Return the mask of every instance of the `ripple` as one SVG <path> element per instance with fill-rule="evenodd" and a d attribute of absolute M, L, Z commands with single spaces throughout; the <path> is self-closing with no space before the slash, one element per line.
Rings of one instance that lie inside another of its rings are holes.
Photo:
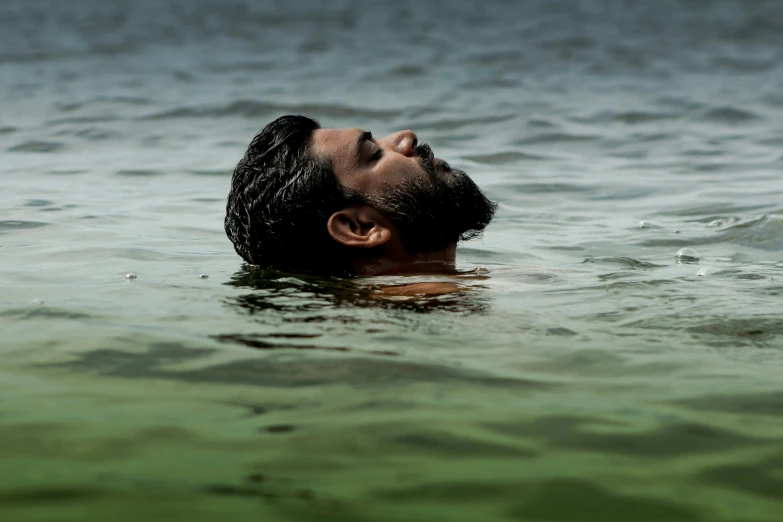
<path fill-rule="evenodd" d="M 742 394 L 716 394 L 681 400 L 674 404 L 699 412 L 715 412 L 732 414 L 757 415 L 776 417 L 783 417 L 783 392 L 778 390 L 773 392 Z"/>
<path fill-rule="evenodd" d="M 549 120 L 542 118 L 533 118 L 527 121 L 527 126 L 538 128 L 550 128 L 550 129 L 559 127 L 559 125 Z"/>
<path fill-rule="evenodd" d="M 481 155 L 464 156 L 464 159 L 484 164 L 495 165 L 511 163 L 522 161 L 538 161 L 547 159 L 541 156 L 523 153 L 515 151 L 508 151 L 491 154 Z"/>
<path fill-rule="evenodd" d="M 52 201 L 39 199 L 32 199 L 27 201 L 24 205 L 24 206 L 31 207 L 43 207 L 50 206 L 54 203 Z"/>
<path fill-rule="evenodd" d="M 740 109 L 732 106 L 726 106 L 711 109 L 701 114 L 698 119 L 709 122 L 728 123 L 734 124 L 750 122 L 760 118 L 761 117 L 752 111 Z"/>
<path fill-rule="evenodd" d="M 75 311 L 62 308 L 58 308 L 38 305 L 30 308 L 15 308 L 4 310 L 0 312 L 0 317 L 6 317 L 16 319 L 41 319 L 39 318 L 56 319 L 81 320 L 95 318 L 95 315 Z"/>
<path fill-rule="evenodd" d="M 501 50 L 477 54 L 468 58 L 467 62 L 472 65 L 487 67 L 499 65 L 504 66 L 519 66 L 526 65 L 529 60 L 525 53 L 520 50 Z"/>
<path fill-rule="evenodd" d="M 755 447 L 777 443 L 780 439 L 750 436 L 723 428 L 695 422 L 665 424 L 649 429 L 631 431 L 629 426 L 614 421 L 575 416 L 551 416 L 530 421 L 498 423 L 488 424 L 488 428 L 500 434 L 513 435 L 544 441 L 550 446 L 562 449 L 594 452 L 598 454 L 617 454 L 654 459 L 707 453 L 721 453 L 733 449 Z M 603 428 L 597 431 L 594 427 Z"/>
<path fill-rule="evenodd" d="M 45 153 L 61 150 L 65 146 L 62 142 L 57 142 L 33 140 L 30 140 L 6 149 L 11 152 L 22 152 Z"/>
<path fill-rule="evenodd" d="M 138 170 L 120 170 L 115 173 L 120 176 L 135 177 L 147 177 L 162 176 L 165 172 L 156 170 L 136 169 Z"/>
<path fill-rule="evenodd" d="M 683 115 L 676 113 L 667 113 L 644 111 L 605 111 L 586 117 L 575 117 L 570 120 L 580 123 L 602 124 L 618 122 L 630 125 L 661 121 L 662 120 L 672 120 L 681 118 Z"/>
<path fill-rule="evenodd" d="M 12 133 L 17 131 L 18 129 L 14 127 L 8 126 L 3 126 L 5 127 L 0 127 L 0 135 L 3 135 Z"/>
<path fill-rule="evenodd" d="M 601 257 L 597 258 L 593 257 L 583 259 L 582 264 L 592 264 L 618 266 L 626 269 L 637 270 L 649 270 L 663 267 L 664 266 L 628 257 Z"/>
<path fill-rule="evenodd" d="M 88 172 L 87 170 L 73 169 L 55 169 L 53 170 L 49 170 L 48 173 L 54 175 L 76 175 L 83 174 Z"/>
<path fill-rule="evenodd" d="M 61 58 L 67 56 L 67 53 L 57 53 L 35 52 L 20 52 L 18 53 L 0 53 L 0 63 L 24 63 L 44 61 L 54 58 Z"/>
<path fill-rule="evenodd" d="M 594 48 L 597 44 L 596 40 L 588 36 L 582 35 L 567 35 L 569 36 L 558 37 L 542 42 L 541 44 L 542 48 L 565 51 L 577 51 Z"/>
<path fill-rule="evenodd" d="M 474 118 L 450 118 L 432 121 L 423 120 L 415 123 L 416 129 L 429 130 L 452 130 L 461 128 L 466 126 L 470 126 L 501 122 L 513 119 L 517 116 L 509 113 L 500 115 L 476 117 Z"/>
<path fill-rule="evenodd" d="M 743 245 L 771 251 L 783 251 L 783 217 L 775 215 L 766 215 L 759 218 L 743 221 L 726 228 L 721 232 L 720 239 L 724 241 L 731 241 Z"/>
<path fill-rule="evenodd" d="M 229 169 L 221 170 L 220 169 L 212 170 L 188 170 L 187 172 L 194 175 L 198 176 L 217 177 L 224 177 L 231 176 L 233 170 Z"/>
<path fill-rule="evenodd" d="M 281 113 L 289 113 L 310 114 L 316 116 L 332 118 L 370 118 L 389 119 L 399 114 L 399 111 L 387 111 L 347 106 L 336 104 L 290 104 L 290 105 L 250 100 L 238 100 L 225 105 L 201 107 L 185 107 L 144 116 L 141 120 L 162 120 L 171 119 L 236 116 L 248 118 L 277 115 Z"/>
<path fill-rule="evenodd" d="M 717 219 L 711 216 L 719 215 L 719 217 L 728 216 L 736 216 L 763 209 L 768 207 L 768 205 L 754 205 L 736 206 L 730 203 L 724 204 L 717 203 L 708 205 L 696 206 L 659 213 L 661 215 L 684 217 L 697 217 L 692 221 Z"/>
<path fill-rule="evenodd" d="M 510 444 L 506 444 L 453 434 L 446 431 L 432 431 L 405 433 L 393 436 L 388 442 L 392 447 L 399 446 L 407 453 L 411 451 L 424 454 L 428 456 L 439 455 L 446 457 L 459 458 L 469 455 L 473 457 L 518 458 L 529 458 L 535 456 L 535 452 L 525 448 L 521 448 Z"/>
<path fill-rule="evenodd" d="M 716 315 L 706 316 L 687 316 L 679 317 L 661 315 L 624 323 L 625 327 L 672 331 L 677 330 L 688 332 L 704 344 L 717 347 L 762 346 L 783 336 L 783 325 L 778 317 L 771 314 L 741 317 L 733 317 Z"/>
<path fill-rule="evenodd" d="M 658 132 L 654 132 L 650 133 L 634 133 L 631 137 L 634 141 L 643 142 L 654 142 L 674 139 L 678 136 L 672 133 Z"/>
<path fill-rule="evenodd" d="M 111 497 L 113 492 L 102 490 L 97 488 L 70 486 L 53 486 L 51 487 L 21 488 L 3 491 L 0 495 L 0 504 L 8 508 L 15 505 L 25 505 L 29 506 L 36 505 L 61 506 L 63 507 L 79 503 L 107 501 Z M 32 453 L 37 456 L 41 454 L 40 448 L 35 448 L 39 451 Z M 40 441 L 45 439 L 34 438 L 33 440 Z M 16 437 L 10 437 L 15 442 Z"/>
<path fill-rule="evenodd" d="M 209 66 L 205 68 L 206 71 L 215 72 L 257 71 L 266 71 L 275 68 L 275 62 L 271 61 L 244 61 L 235 63 Z"/>
<path fill-rule="evenodd" d="M 49 120 L 48 125 L 78 124 L 104 123 L 120 121 L 121 118 L 113 115 L 102 115 L 98 116 L 82 116 L 61 118 Z"/>
<path fill-rule="evenodd" d="M 425 67 L 414 65 L 404 65 L 395 66 L 381 74 L 368 76 L 368 79 L 374 80 L 402 78 L 403 79 L 414 78 L 423 76 L 427 73 L 427 69 Z"/>
<path fill-rule="evenodd" d="M 129 105 L 136 106 L 149 105 L 154 102 L 150 99 L 145 97 L 135 96 L 127 96 L 105 97 L 101 96 L 88 100 L 78 102 L 62 104 L 58 107 L 61 112 L 70 112 L 85 108 L 91 108 L 96 106 L 111 105 Z"/>
<path fill-rule="evenodd" d="M 701 479 L 724 487 L 774 500 L 783 500 L 783 480 L 779 472 L 783 460 L 779 457 L 775 459 L 766 459 L 747 464 L 731 464 L 715 466 L 699 474 Z"/>
<path fill-rule="evenodd" d="M 90 128 L 72 129 L 68 129 L 58 132 L 57 135 L 71 135 L 91 141 L 100 141 L 120 136 L 120 133 L 115 131 L 99 127 L 88 127 Z"/>
<path fill-rule="evenodd" d="M 245 385 L 284 387 L 304 387 L 334 384 L 341 386 L 398 386 L 402 383 L 424 382 L 439 383 L 460 383 L 522 391 L 550 390 L 554 385 L 549 382 L 497 376 L 491 374 L 443 365 L 412 362 L 390 358 L 379 358 L 348 356 L 343 357 L 282 359 L 272 358 L 254 358 L 189 370 L 172 370 L 167 368 L 172 360 L 185 361 L 210 355 L 214 350 L 190 347 L 174 342 L 152 344 L 146 353 L 131 353 L 119 350 L 101 349 L 79 354 L 76 359 L 67 362 L 38 365 L 42 367 L 88 371 L 100 371 L 103 375 L 130 378 L 162 378 L 181 381 L 233 385 Z"/>
<path fill-rule="evenodd" d="M 600 140 L 600 137 L 595 135 L 582 135 L 566 133 L 541 133 L 528 138 L 524 138 L 513 142 L 514 144 L 519 145 L 548 144 L 568 143 L 587 142 L 591 142 Z"/>
<path fill-rule="evenodd" d="M 571 479 L 552 479 L 539 484 L 528 495 L 520 494 L 524 500 L 521 506 L 513 509 L 511 515 L 520 520 L 575 521 L 616 521 L 653 522 L 698 522 L 704 519 L 699 514 L 687 505 L 665 501 L 652 497 L 612 493 L 588 481 Z"/>
<path fill-rule="evenodd" d="M 783 107 L 783 95 L 778 91 L 766 94 L 761 99 L 768 104 L 778 107 Z"/>
<path fill-rule="evenodd" d="M 679 109 L 682 111 L 694 111 L 702 109 L 706 106 L 704 103 L 697 101 L 691 100 L 677 96 L 666 95 L 659 97 L 655 100 L 658 104 Z"/>
<path fill-rule="evenodd" d="M 497 506 L 506 504 L 511 498 L 515 502 L 506 517 L 513 520 L 606 522 L 611 521 L 656 522 L 698 522 L 704 519 L 690 507 L 650 497 L 614 493 L 590 481 L 570 478 L 551 478 L 546 480 L 528 481 L 495 479 L 491 481 L 466 479 L 462 480 L 451 480 L 419 483 L 414 486 L 387 488 L 375 492 L 376 497 L 402 502 L 441 502 L 450 505 L 470 504 L 484 502 Z"/>
<path fill-rule="evenodd" d="M 777 65 L 777 61 L 771 60 L 759 60 L 746 58 L 742 59 L 727 57 L 717 57 L 712 59 L 712 68 L 717 69 L 721 69 L 734 72 L 755 72 L 766 71 Z"/>
<path fill-rule="evenodd" d="M 495 184 L 499 189 L 511 191 L 518 193 L 527 194 L 562 193 L 588 193 L 592 191 L 592 187 L 574 184 L 558 183 L 536 183 L 514 182 Z"/>
<path fill-rule="evenodd" d="M 717 149 L 693 148 L 684 150 L 680 153 L 684 156 L 699 157 L 710 157 L 723 156 L 727 153 L 723 150 Z"/>
<path fill-rule="evenodd" d="M 0 234 L 11 232 L 18 230 L 25 230 L 43 227 L 47 226 L 51 223 L 28 221 L 22 221 L 8 220 L 6 221 L 0 221 Z"/>

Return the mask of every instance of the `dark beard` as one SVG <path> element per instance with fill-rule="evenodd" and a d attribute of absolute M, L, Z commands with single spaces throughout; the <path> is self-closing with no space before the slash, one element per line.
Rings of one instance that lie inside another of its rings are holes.
<path fill-rule="evenodd" d="M 479 237 L 492 219 L 497 208 L 497 204 L 489 200 L 465 172 L 451 167 L 445 161 L 435 166 L 429 161 L 430 147 L 422 143 L 417 149 L 419 160 L 428 175 L 426 179 L 417 178 L 409 180 L 392 190 L 373 196 L 365 196 L 368 203 L 385 214 L 400 231 L 403 246 L 410 253 L 423 253 L 441 250 L 461 240 L 467 240 Z"/>

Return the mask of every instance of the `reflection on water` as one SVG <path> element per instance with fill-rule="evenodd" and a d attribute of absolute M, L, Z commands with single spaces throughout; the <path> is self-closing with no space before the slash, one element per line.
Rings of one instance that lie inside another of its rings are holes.
<path fill-rule="evenodd" d="M 551 521 L 643 521 L 778 522 L 783 511 L 782 244 L 783 2 L 730 0 L 454 2 L 251 2 L 243 0 L 100 1 L 6 0 L 0 3 L 0 315 L 0 511 L 4 520 L 118 520 Z M 367 128 L 380 135 L 410 127 L 442 157 L 466 171 L 502 206 L 483 240 L 459 248 L 457 277 L 387 277 L 352 280 L 323 279 L 243 268 L 221 229 L 231 170 L 252 137 L 267 121 L 283 113 L 304 113 L 329 126 Z"/>
<path fill-rule="evenodd" d="M 286 274 L 244 265 L 227 284 L 254 291 L 231 299 L 230 304 L 242 307 L 251 315 L 270 310 L 278 312 L 314 312 L 326 310 L 332 311 L 357 307 L 369 308 L 374 307 L 394 311 L 407 311 L 417 313 L 440 311 L 475 314 L 485 312 L 488 307 L 488 298 L 480 292 L 481 286 L 475 284 L 469 286 L 465 283 L 484 280 L 484 276 L 469 273 L 452 276 L 382 277 L 359 279 L 320 278 L 299 274 Z M 444 294 L 428 292 L 428 282 L 442 282 L 454 284 L 449 289 L 455 290 Z M 406 295 L 400 295 L 394 290 L 404 286 L 411 291 Z M 309 317 L 302 321 L 317 321 L 317 318 Z"/>

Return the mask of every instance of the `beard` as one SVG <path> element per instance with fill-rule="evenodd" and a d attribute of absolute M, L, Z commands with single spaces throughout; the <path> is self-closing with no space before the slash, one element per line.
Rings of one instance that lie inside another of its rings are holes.
<path fill-rule="evenodd" d="M 436 166 L 430 161 L 431 149 L 426 143 L 417 146 L 417 154 L 422 167 L 427 174 L 426 178 L 409 179 L 391 190 L 372 196 L 365 196 L 366 202 L 385 214 L 399 230 L 404 248 L 410 253 L 423 253 L 441 250 L 461 240 L 469 240 L 480 236 L 495 214 L 497 203 L 490 201 L 468 175 L 464 171 L 452 168 L 447 162 L 441 161 Z"/>

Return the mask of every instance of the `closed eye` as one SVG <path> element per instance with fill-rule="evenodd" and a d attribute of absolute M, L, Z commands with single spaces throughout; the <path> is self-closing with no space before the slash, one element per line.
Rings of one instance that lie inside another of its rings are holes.
<path fill-rule="evenodd" d="M 364 135 L 365 141 L 378 149 L 371 154 L 369 161 L 375 162 L 379 160 L 383 155 L 383 150 L 377 143 L 373 137 L 372 133 L 369 131 L 365 131 Z"/>
<path fill-rule="evenodd" d="M 357 136 L 356 155 L 356 165 L 358 166 L 366 162 L 377 162 L 383 155 L 383 150 L 373 138 L 371 131 L 363 131 Z"/>

